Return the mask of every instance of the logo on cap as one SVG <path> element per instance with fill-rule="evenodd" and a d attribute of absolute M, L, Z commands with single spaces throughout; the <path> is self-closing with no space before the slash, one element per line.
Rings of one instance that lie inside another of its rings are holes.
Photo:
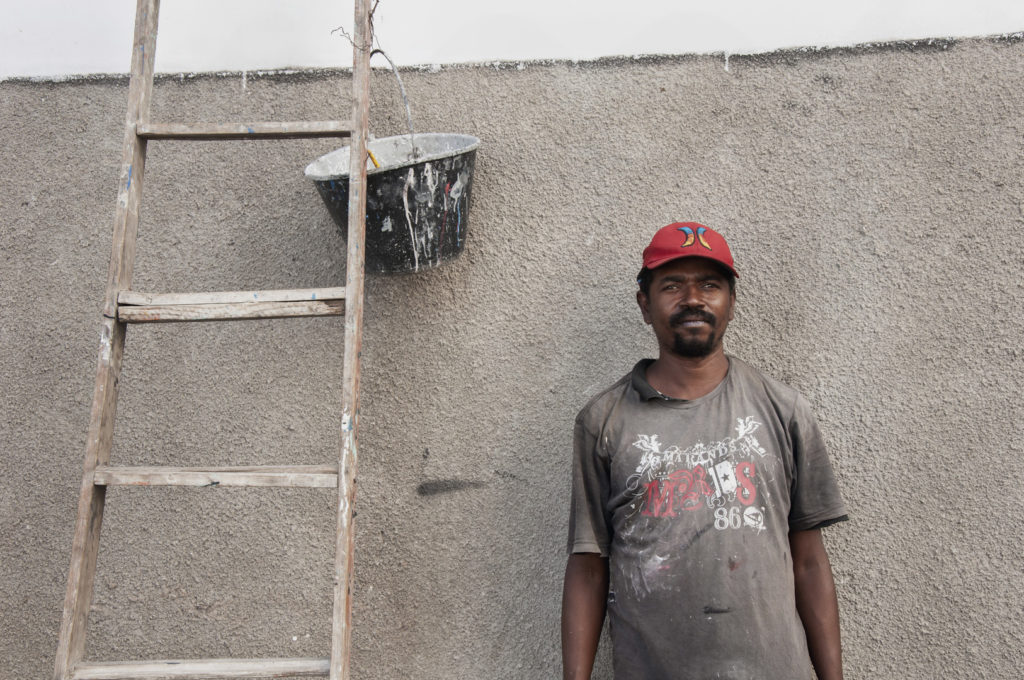
<path fill-rule="evenodd" d="M 683 226 L 678 228 L 678 231 L 684 232 L 687 236 L 686 240 L 682 243 L 681 247 L 685 248 L 694 244 L 695 238 L 706 250 L 712 250 L 711 246 L 706 241 L 703 236 L 706 230 L 705 226 L 699 226 L 695 234 L 693 229 L 688 226 Z"/>

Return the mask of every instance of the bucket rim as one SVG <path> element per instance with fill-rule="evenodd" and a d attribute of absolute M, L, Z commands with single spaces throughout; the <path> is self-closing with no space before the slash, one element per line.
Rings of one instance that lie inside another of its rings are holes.
<path fill-rule="evenodd" d="M 473 135 L 458 133 L 415 133 L 415 139 L 435 139 L 440 137 L 453 138 L 466 144 L 456 149 L 428 153 L 414 160 L 401 163 L 368 168 L 367 176 L 418 165 L 440 159 L 462 155 L 474 151 L 479 147 L 481 140 Z M 321 156 L 307 165 L 304 171 L 304 175 L 311 180 L 319 182 L 345 179 L 349 178 L 349 171 L 348 162 L 344 163 L 345 169 L 340 172 L 320 172 L 313 167 L 321 164 L 329 157 L 343 157 L 347 160 L 349 153 L 350 145 L 346 145 Z M 374 144 L 389 142 L 398 139 L 409 139 L 409 134 L 403 134 L 369 140 L 366 147 L 372 151 Z"/>

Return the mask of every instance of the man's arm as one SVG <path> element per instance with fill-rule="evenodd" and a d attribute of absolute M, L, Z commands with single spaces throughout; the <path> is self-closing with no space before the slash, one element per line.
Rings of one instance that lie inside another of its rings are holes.
<path fill-rule="evenodd" d="M 569 555 L 565 573 L 563 595 L 561 628 L 563 671 L 563 680 L 590 680 L 605 614 L 608 589 L 608 559 L 595 553 L 578 553 Z"/>
<path fill-rule="evenodd" d="M 838 606 L 834 582 L 828 557 L 822 541 L 820 528 L 806 531 L 791 532 L 789 538 L 793 562 L 796 605 L 805 630 L 811 660 L 819 680 L 842 680 L 842 666 Z"/>

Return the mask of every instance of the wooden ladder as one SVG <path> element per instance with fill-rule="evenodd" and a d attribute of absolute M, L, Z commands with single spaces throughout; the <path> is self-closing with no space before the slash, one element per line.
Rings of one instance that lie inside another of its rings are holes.
<path fill-rule="evenodd" d="M 152 123 L 150 119 L 159 0 L 138 0 L 124 143 L 98 363 L 75 530 L 54 675 L 56 680 L 159 678 L 328 677 L 332 680 L 347 680 L 349 672 L 353 540 L 352 523 L 355 486 L 364 275 L 365 164 L 369 106 L 370 0 L 355 0 L 353 43 L 353 116 L 351 121 L 205 124 Z M 84 663 L 87 616 L 91 605 L 106 489 L 112 485 L 245 486 L 272 487 L 337 487 L 337 521 L 331 654 L 329 658 L 164 660 Z M 338 463 L 309 466 L 188 467 L 123 467 L 110 465 L 119 378 L 128 323 L 254 319 L 338 315 L 345 314 L 342 438 Z M 247 291 L 177 294 L 146 294 L 130 290 L 147 146 L 149 139 L 205 140 L 334 137 L 351 136 L 346 285 L 342 288 Z"/>

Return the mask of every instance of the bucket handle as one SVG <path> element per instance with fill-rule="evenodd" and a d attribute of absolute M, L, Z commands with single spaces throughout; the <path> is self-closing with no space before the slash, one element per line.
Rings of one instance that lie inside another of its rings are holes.
<path fill-rule="evenodd" d="M 415 137 L 413 128 L 411 112 L 406 91 L 398 70 L 389 56 L 381 48 L 376 48 L 370 52 L 370 59 L 376 54 L 380 54 L 386 59 L 392 70 L 398 82 L 406 113 L 407 124 L 409 132 L 411 153 L 410 160 L 416 161 L 422 155 L 415 143 Z"/>

